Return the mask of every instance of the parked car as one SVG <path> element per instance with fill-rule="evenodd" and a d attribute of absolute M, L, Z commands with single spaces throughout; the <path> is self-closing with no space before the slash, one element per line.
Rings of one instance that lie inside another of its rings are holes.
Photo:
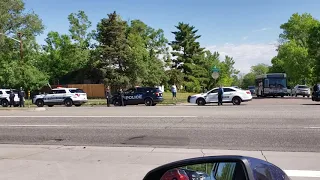
<path fill-rule="evenodd" d="M 251 93 L 251 94 L 255 94 L 255 86 L 248 86 L 248 88 Z"/>
<path fill-rule="evenodd" d="M 189 178 L 186 172 L 183 170 L 179 168 L 175 168 L 175 169 L 170 170 L 165 173 L 161 178 L 161 180 L 189 180 Z"/>
<path fill-rule="evenodd" d="M 10 103 L 9 95 L 10 97 L 11 90 L 9 89 L 0 89 L 0 105 L 4 106 L 2 107 L 7 107 L 10 105 L 9 101 Z M 15 95 L 14 100 L 14 104 L 12 105 L 16 107 L 19 106 L 19 102 L 20 102 L 18 94 L 18 90 L 12 89 Z"/>
<path fill-rule="evenodd" d="M 307 96 L 309 98 L 311 94 L 311 92 L 310 88 L 306 85 L 296 85 L 293 90 L 292 94 L 296 97 L 299 95 L 303 96 L 303 97 Z"/>
<path fill-rule="evenodd" d="M 223 87 L 224 92 L 223 95 L 223 103 L 232 103 L 235 105 L 239 105 L 243 102 L 251 101 L 252 100 L 252 96 L 250 91 L 248 90 L 242 90 L 237 88 L 231 87 Z M 215 88 L 205 93 L 200 94 L 196 94 L 188 97 L 188 102 L 194 104 L 203 105 L 211 103 L 217 103 L 218 101 L 218 89 L 220 88 Z"/>

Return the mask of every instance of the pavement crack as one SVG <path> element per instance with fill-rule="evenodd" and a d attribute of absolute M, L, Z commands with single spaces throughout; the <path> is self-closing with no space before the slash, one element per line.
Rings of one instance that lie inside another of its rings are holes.
<path fill-rule="evenodd" d="M 262 150 L 260 151 L 265 160 L 268 162 L 268 161 Z"/>
<path fill-rule="evenodd" d="M 204 154 L 203 149 L 200 149 L 201 153 L 202 153 L 202 157 L 206 156 L 205 155 L 205 152 Z"/>

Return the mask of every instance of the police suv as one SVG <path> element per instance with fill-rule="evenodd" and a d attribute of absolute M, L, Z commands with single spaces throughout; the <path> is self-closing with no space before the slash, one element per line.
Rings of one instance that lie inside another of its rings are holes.
<path fill-rule="evenodd" d="M 57 89 L 52 89 L 50 93 L 37 95 L 32 99 L 33 104 L 37 105 L 38 107 L 42 107 L 47 104 L 50 108 L 51 107 L 55 105 L 64 105 L 68 107 L 69 107 L 73 106 L 71 105 L 80 106 L 88 101 L 87 99 L 87 95 L 82 89 L 74 88 L 55 88 Z"/>
<path fill-rule="evenodd" d="M 0 89 L 0 104 L 4 107 L 8 107 L 10 104 L 10 97 L 9 99 L 11 91 L 10 89 Z M 13 89 L 14 95 L 15 93 L 14 101 L 14 105 L 15 107 L 19 106 L 19 100 L 20 102 L 18 95 L 18 90 Z"/>
<path fill-rule="evenodd" d="M 151 87 L 136 87 L 127 90 L 123 92 L 123 101 L 124 105 L 133 105 L 144 104 L 147 106 L 154 106 L 158 103 L 163 101 L 163 94 L 159 88 Z M 116 106 L 120 106 L 122 103 L 121 97 L 120 93 L 115 95 L 112 98 L 112 104 L 114 104 Z"/>
<path fill-rule="evenodd" d="M 252 96 L 250 91 L 248 90 L 243 90 L 233 87 L 223 87 L 224 92 L 223 95 L 223 103 L 233 103 L 233 105 L 240 105 L 242 101 L 243 102 L 250 101 L 252 100 Z M 219 88 L 215 88 L 205 93 L 193 95 L 188 97 L 188 102 L 191 103 L 200 105 L 204 105 L 210 103 L 218 103 L 218 92 Z"/>

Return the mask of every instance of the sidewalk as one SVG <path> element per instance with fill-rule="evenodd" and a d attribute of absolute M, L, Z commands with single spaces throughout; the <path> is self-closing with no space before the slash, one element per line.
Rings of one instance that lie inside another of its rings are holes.
<path fill-rule="evenodd" d="M 42 179 L 49 180 L 59 180 L 63 179 L 72 180 L 105 179 L 116 180 L 141 180 L 148 171 L 160 165 L 177 160 L 194 157 L 216 155 L 242 155 L 265 159 L 277 165 L 281 168 L 287 171 L 288 175 L 291 175 L 294 180 L 308 179 L 308 174 L 312 170 L 313 175 L 320 173 L 320 153 L 298 152 L 240 151 L 226 150 L 198 149 L 151 148 L 139 147 L 91 147 L 69 146 L 17 145 L 0 145 L 0 180 L 38 180 Z M 320 179 L 320 176 L 312 179 Z M 300 171 L 296 170 L 306 170 L 307 172 Z M 301 175 L 306 178 L 297 177 Z"/>

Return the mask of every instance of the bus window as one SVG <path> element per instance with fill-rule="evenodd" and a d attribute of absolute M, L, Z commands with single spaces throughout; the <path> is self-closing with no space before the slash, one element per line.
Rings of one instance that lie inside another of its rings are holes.
<path fill-rule="evenodd" d="M 269 79 L 265 79 L 264 82 L 265 80 L 264 84 L 264 87 L 269 87 Z"/>

